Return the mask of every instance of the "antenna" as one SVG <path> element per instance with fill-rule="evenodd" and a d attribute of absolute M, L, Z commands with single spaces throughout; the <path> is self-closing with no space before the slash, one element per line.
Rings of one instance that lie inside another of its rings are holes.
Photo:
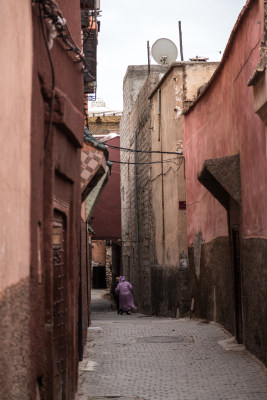
<path fill-rule="evenodd" d="M 165 38 L 161 38 L 156 41 L 153 45 L 151 50 L 153 58 L 158 64 L 167 65 L 165 64 L 170 64 L 176 61 L 178 55 L 178 51 L 176 45 L 170 40 Z"/>

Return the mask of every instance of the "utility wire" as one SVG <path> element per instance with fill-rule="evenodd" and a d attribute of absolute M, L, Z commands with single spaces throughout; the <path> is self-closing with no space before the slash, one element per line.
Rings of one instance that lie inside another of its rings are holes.
<path fill-rule="evenodd" d="M 173 173 L 179 172 L 178 171 L 180 168 L 182 164 L 181 162 L 176 170 L 174 170 L 171 165 L 168 170 L 164 173 L 163 174 L 161 173 L 154 177 L 155 178 L 148 179 L 150 182 L 155 181 L 158 177 L 167 175 L 170 171 L 173 171 Z"/>
<path fill-rule="evenodd" d="M 162 164 L 167 162 L 171 162 L 177 165 L 180 165 L 173 160 L 178 160 L 175 158 L 172 159 L 168 159 L 160 161 L 141 162 L 137 162 L 121 161 L 116 161 L 110 160 L 110 162 L 115 163 L 123 164 L 144 165 L 155 164 L 159 163 Z"/>
<path fill-rule="evenodd" d="M 180 158 L 184 158 L 184 156 L 180 154 L 176 151 L 177 152 L 172 152 L 158 151 L 138 150 L 127 148 L 122 147 L 118 146 L 108 145 L 110 144 L 105 143 L 105 145 L 114 149 L 131 152 L 143 153 L 152 154 L 152 153 L 159 154 L 174 154 L 180 157 Z"/>
<path fill-rule="evenodd" d="M 39 1 L 39 15 L 41 24 L 42 32 L 47 52 L 51 70 L 51 95 L 50 108 L 50 112 L 48 126 L 44 144 L 44 150 L 46 150 L 50 133 L 51 132 L 53 116 L 54 105 L 55 95 L 55 72 L 53 63 L 50 51 L 49 49 L 47 37 L 45 31 L 43 7 L 42 9 L 41 4 Z"/>
<path fill-rule="evenodd" d="M 92 79 L 96 79 L 89 73 L 90 67 L 88 64 L 82 51 L 80 50 L 68 28 L 67 24 L 57 3 L 55 0 L 35 0 L 35 3 L 39 3 L 39 8 L 42 9 L 42 17 L 45 19 L 49 19 L 53 25 L 57 33 L 57 37 L 61 39 L 64 43 L 66 47 L 64 51 L 71 51 L 75 53 L 75 58 L 74 63 L 81 62 L 83 63 L 84 72 Z"/>

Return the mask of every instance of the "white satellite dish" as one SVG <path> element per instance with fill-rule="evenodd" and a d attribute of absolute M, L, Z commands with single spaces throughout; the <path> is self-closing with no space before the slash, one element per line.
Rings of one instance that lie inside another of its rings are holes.
<path fill-rule="evenodd" d="M 161 38 L 156 41 L 153 45 L 151 51 L 154 60 L 159 64 L 170 64 L 176 61 L 178 55 L 178 51 L 176 45 L 170 40 L 166 38 Z"/>

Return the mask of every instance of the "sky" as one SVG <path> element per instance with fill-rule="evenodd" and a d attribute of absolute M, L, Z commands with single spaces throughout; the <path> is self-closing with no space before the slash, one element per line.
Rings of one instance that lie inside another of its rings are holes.
<path fill-rule="evenodd" d="M 105 101 L 107 107 L 113 110 L 123 110 L 123 79 L 129 65 L 142 65 L 147 64 L 147 40 L 151 48 L 154 42 L 161 38 L 166 38 L 171 40 L 176 44 L 178 51 L 177 61 L 180 61 L 178 20 L 182 22 L 182 29 L 184 62 L 195 56 L 207 57 L 211 61 L 220 61 L 227 42 L 239 14 L 247 0 L 139 0 L 100 0 L 101 12 L 97 54 L 97 97 Z M 151 56 L 151 65 L 156 63 Z"/>

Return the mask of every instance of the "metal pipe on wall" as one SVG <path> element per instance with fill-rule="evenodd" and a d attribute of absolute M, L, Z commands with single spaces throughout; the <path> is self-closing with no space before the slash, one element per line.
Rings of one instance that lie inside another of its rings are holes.
<path fill-rule="evenodd" d="M 139 253 L 139 215 L 138 202 L 137 183 L 137 153 L 135 150 L 134 155 L 134 189 L 135 205 L 135 209 L 136 229 L 136 243 L 137 253 L 138 263 L 139 261 L 140 256 Z M 134 149 L 137 150 L 137 130 L 135 130 L 134 135 Z"/>

